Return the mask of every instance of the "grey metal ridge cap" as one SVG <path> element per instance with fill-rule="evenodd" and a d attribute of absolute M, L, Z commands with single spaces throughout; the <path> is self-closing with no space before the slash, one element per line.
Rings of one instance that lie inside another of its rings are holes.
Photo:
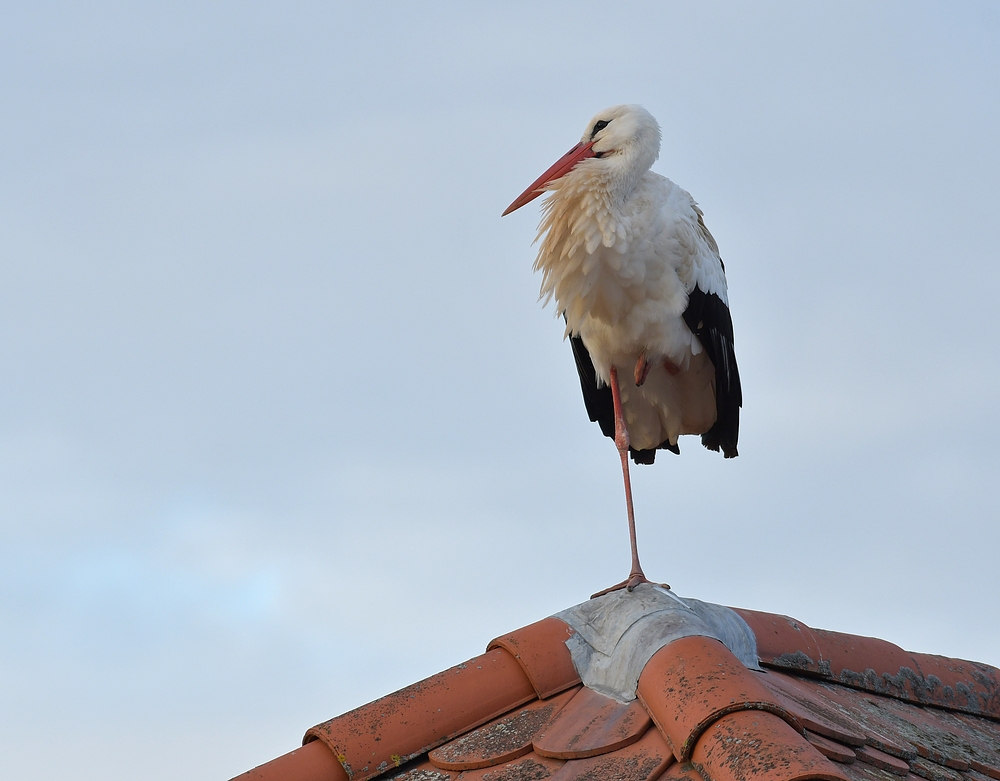
<path fill-rule="evenodd" d="M 574 664 L 584 684 L 592 689 L 622 702 L 634 701 L 639 677 L 645 665 L 660 648 L 682 637 L 703 636 L 720 640 L 747 668 L 759 670 L 755 635 L 742 617 L 730 608 L 694 599 L 681 598 L 669 590 L 653 584 L 642 584 L 630 593 L 622 589 L 588 601 L 554 615 L 576 631 L 566 642 Z"/>

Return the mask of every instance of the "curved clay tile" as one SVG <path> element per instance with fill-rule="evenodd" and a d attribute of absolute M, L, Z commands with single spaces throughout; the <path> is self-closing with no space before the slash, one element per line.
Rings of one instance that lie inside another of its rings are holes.
<path fill-rule="evenodd" d="M 549 617 L 508 634 L 494 639 L 488 646 L 488 650 L 503 648 L 516 658 L 542 700 L 581 682 L 565 642 L 575 633 L 571 627 L 556 617 Z"/>
<path fill-rule="evenodd" d="M 756 638 L 758 655 L 761 663 L 798 671 L 820 673 L 820 663 L 822 659 L 819 645 L 808 626 L 787 616 L 737 608 L 733 608 L 749 625 Z"/>
<path fill-rule="evenodd" d="M 795 731 L 801 733 L 803 728 L 796 720 L 756 678 L 757 674 L 749 671 L 716 639 L 695 636 L 683 638 L 661 648 L 646 665 L 639 679 L 637 695 L 667 740 L 677 760 L 683 762 L 688 760 L 701 733 L 713 723 L 727 714 L 743 710 L 768 711 L 791 724 Z"/>
<path fill-rule="evenodd" d="M 552 777 L 564 765 L 562 761 L 540 756 L 534 753 L 530 753 L 519 758 L 501 765 L 489 768 L 466 771 L 459 775 L 457 781 L 544 781 Z"/>
<path fill-rule="evenodd" d="M 298 781 L 347 781 L 347 775 L 343 768 L 326 746 L 318 741 L 298 748 L 235 777 L 231 781 Z"/>
<path fill-rule="evenodd" d="M 535 751 L 544 756 L 565 759 L 581 759 L 615 751 L 637 742 L 651 725 L 650 717 L 639 702 L 624 704 L 586 688 L 582 688 L 573 698 L 533 741 Z"/>
<path fill-rule="evenodd" d="M 649 729 L 637 742 L 612 752 L 577 760 L 567 761 L 561 770 L 553 777 L 552 781 L 653 781 L 665 778 L 660 774 L 673 763 L 672 754 L 657 729 Z"/>
<path fill-rule="evenodd" d="M 1000 671 L 989 665 L 969 661 L 922 653 L 910 653 L 923 685 L 918 692 L 922 702 L 955 707 L 966 712 L 1000 719 Z"/>
<path fill-rule="evenodd" d="M 868 746 L 860 747 L 855 753 L 858 761 L 887 771 L 895 775 L 904 776 L 910 771 L 910 764 L 903 760 L 875 749 Z"/>
<path fill-rule="evenodd" d="M 704 781 L 704 779 L 691 763 L 678 763 L 674 762 L 666 770 L 656 781 Z"/>
<path fill-rule="evenodd" d="M 736 608 L 736 612 L 746 621 L 756 635 L 758 655 L 763 664 L 793 671 L 816 673 L 835 682 L 912 702 L 938 706 L 993 718 L 1000 718 L 1000 670 L 989 665 L 934 655 L 908 652 L 886 640 L 811 628 L 787 616 Z"/>
<path fill-rule="evenodd" d="M 806 739 L 822 754 L 828 758 L 840 763 L 847 764 L 853 763 L 857 758 L 855 751 L 850 747 L 807 730 L 805 734 Z"/>
<path fill-rule="evenodd" d="M 511 761 L 530 752 L 533 739 L 574 696 L 577 691 L 570 691 L 544 701 L 536 701 L 459 737 L 430 752 L 429 759 L 437 768 L 461 771 L 490 767 Z"/>
<path fill-rule="evenodd" d="M 535 693 L 517 661 L 506 651 L 497 649 L 312 728 L 306 734 L 305 741 L 320 740 L 333 752 L 352 781 L 365 781 L 420 755 L 444 742 L 535 698 Z"/>
<path fill-rule="evenodd" d="M 822 755 L 787 723 L 772 713 L 761 711 L 746 710 L 728 714 L 711 724 L 696 744 L 690 760 L 705 777 L 717 781 L 804 781 L 809 778 L 825 781 L 849 781 L 843 771 Z"/>

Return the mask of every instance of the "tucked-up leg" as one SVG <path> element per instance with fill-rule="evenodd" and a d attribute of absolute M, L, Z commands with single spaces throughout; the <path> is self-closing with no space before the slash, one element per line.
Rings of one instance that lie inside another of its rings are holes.
<path fill-rule="evenodd" d="M 642 386 L 645 382 L 649 373 L 652 364 L 647 361 L 645 349 L 637 360 L 634 371 L 635 386 Z"/>

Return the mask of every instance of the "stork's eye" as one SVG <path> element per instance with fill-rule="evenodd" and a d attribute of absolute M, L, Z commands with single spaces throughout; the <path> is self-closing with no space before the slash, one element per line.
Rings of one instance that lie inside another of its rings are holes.
<path fill-rule="evenodd" d="M 604 120 L 599 120 L 595 125 L 592 131 L 591 138 L 593 139 L 599 131 L 603 129 L 608 126 L 609 122 Z"/>

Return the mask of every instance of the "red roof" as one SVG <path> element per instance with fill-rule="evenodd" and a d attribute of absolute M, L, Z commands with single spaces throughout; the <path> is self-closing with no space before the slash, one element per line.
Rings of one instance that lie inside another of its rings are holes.
<path fill-rule="evenodd" d="M 814 629 L 785 616 L 674 599 L 682 608 L 654 605 L 622 619 L 637 603 L 634 596 L 619 592 L 530 625 L 490 642 L 486 654 L 307 730 L 303 747 L 237 777 L 241 780 L 340 781 L 555 781 L 704 781 L 837 779 L 850 781 L 924 778 L 945 781 L 1000 779 L 1000 670 L 984 664 L 904 651 L 887 641 Z"/>

